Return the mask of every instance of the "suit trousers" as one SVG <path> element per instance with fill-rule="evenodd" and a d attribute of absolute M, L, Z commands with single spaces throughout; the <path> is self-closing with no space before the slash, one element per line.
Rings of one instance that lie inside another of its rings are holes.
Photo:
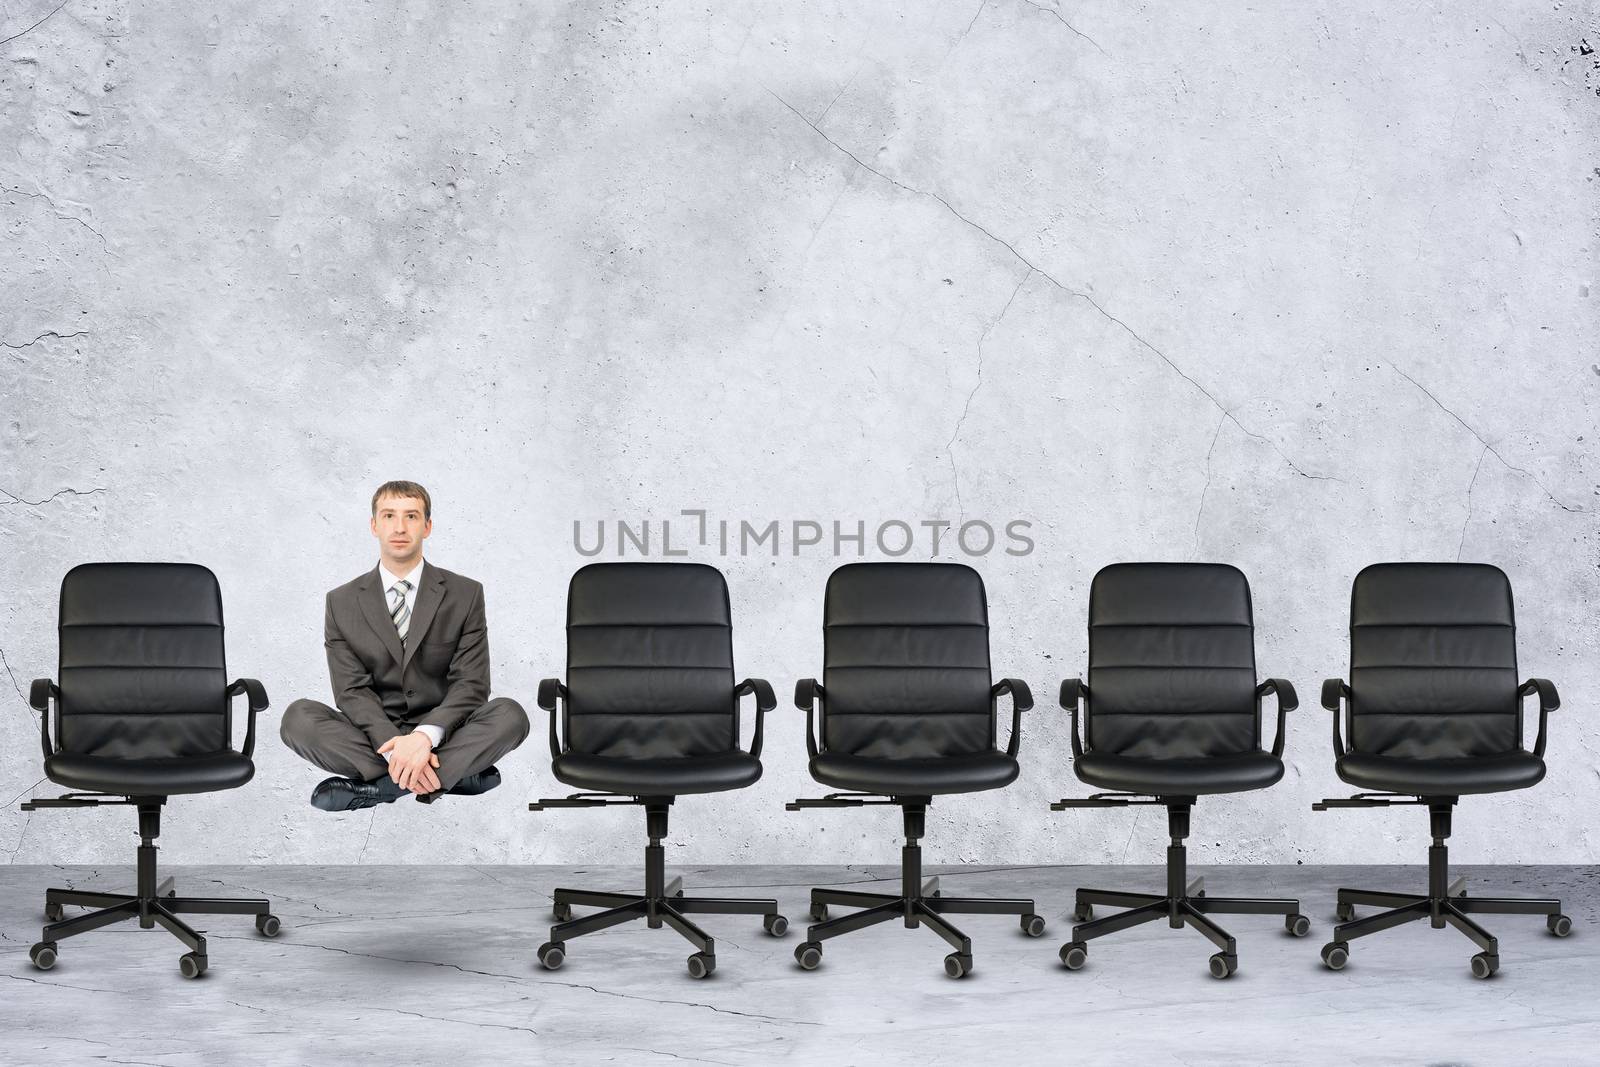
<path fill-rule="evenodd" d="M 281 719 L 280 735 L 287 747 L 311 763 L 337 775 L 369 782 L 388 775 L 387 759 L 377 753 L 363 730 L 337 710 L 315 700 L 299 699 L 288 706 Z M 463 778 L 483 770 L 520 745 L 527 738 L 531 725 L 521 705 L 511 698 L 494 698 L 469 714 L 463 722 L 447 734 L 434 753 L 440 762 L 435 771 L 442 790 L 448 790 Z M 415 728 L 408 724 L 396 724 L 403 734 Z"/>

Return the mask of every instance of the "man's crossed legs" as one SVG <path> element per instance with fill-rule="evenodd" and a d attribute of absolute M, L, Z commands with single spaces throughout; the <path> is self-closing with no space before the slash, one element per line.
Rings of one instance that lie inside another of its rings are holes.
<path fill-rule="evenodd" d="M 300 699 L 289 705 L 281 719 L 280 734 L 285 744 L 304 759 L 340 777 L 322 782 L 313 793 L 312 803 L 327 811 L 353 810 L 399 799 L 407 792 L 390 778 L 388 762 L 375 749 L 363 730 L 335 709 L 316 701 Z M 530 731 L 529 720 L 519 703 L 509 698 L 494 698 L 474 711 L 446 737 L 435 751 L 439 791 L 418 796 L 426 802 L 445 792 L 472 794 L 486 792 L 500 782 L 494 762 L 521 744 Z"/>

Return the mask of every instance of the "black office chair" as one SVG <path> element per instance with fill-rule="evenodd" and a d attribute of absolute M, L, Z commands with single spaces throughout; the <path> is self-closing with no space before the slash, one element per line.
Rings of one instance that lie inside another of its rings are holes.
<path fill-rule="evenodd" d="M 1323 963 L 1336 971 L 1347 965 L 1350 940 L 1424 918 L 1437 930 L 1451 924 L 1479 947 L 1469 964 L 1475 977 L 1487 978 L 1499 970 L 1498 941 L 1470 917 L 1471 913 L 1544 914 L 1549 932 L 1564 938 L 1572 929 L 1557 900 L 1468 896 L 1463 878 L 1449 880 L 1447 847 L 1453 807 L 1460 796 L 1528 788 L 1543 779 L 1547 716 L 1560 705 L 1554 684 L 1540 677 L 1518 684 L 1512 590 L 1504 573 L 1491 565 L 1455 563 L 1387 563 L 1366 567 L 1352 586 L 1350 683 L 1331 677 L 1323 685 L 1322 702 L 1332 713 L 1337 775 L 1345 782 L 1371 792 L 1315 803 L 1314 810 L 1411 804 L 1429 807 L 1432 842 L 1428 858 L 1428 890 L 1424 895 L 1339 888 L 1335 937 L 1322 950 Z M 1535 694 L 1540 702 L 1539 730 L 1532 753 L 1523 748 L 1522 699 Z M 1356 905 L 1375 905 L 1392 909 L 1355 920 Z M 1341 736 L 1341 708 L 1350 745 L 1347 751 Z"/>
<path fill-rule="evenodd" d="M 1199 796 L 1267 788 L 1282 778 L 1285 714 L 1298 705 L 1293 687 L 1281 678 L 1256 683 L 1251 596 L 1246 577 L 1234 566 L 1200 563 L 1121 563 L 1102 568 L 1092 581 L 1089 610 L 1089 683 L 1070 678 L 1062 683 L 1060 702 L 1071 710 L 1074 769 L 1078 779 L 1111 792 L 1053 803 L 1052 809 L 1156 804 L 1168 808 L 1167 891 L 1158 894 L 1078 888 L 1072 939 L 1059 950 L 1063 964 L 1075 971 L 1086 964 L 1088 940 L 1162 918 L 1174 929 L 1191 925 L 1219 948 L 1209 961 L 1211 975 L 1225 979 L 1237 971 L 1236 940 L 1208 917 L 1212 913 L 1283 914 L 1287 931 L 1304 937 L 1311 929 L 1296 900 L 1207 897 L 1203 877 L 1187 881 L 1185 840 L 1189 833 L 1191 807 Z M 1270 752 L 1262 750 L 1260 702 L 1275 693 L 1278 710 L 1277 736 Z M 1090 922 L 1095 903 L 1129 909 Z M 1085 712 L 1084 737 L 1079 730 L 1079 703 Z"/>
<path fill-rule="evenodd" d="M 933 796 L 1001 788 L 1016 779 L 1021 713 L 1033 706 L 1028 686 L 1013 678 L 991 686 L 986 595 L 981 577 L 968 566 L 938 563 L 855 563 L 836 568 L 826 585 L 824 629 L 824 683 L 805 678 L 796 685 L 796 705 L 806 712 L 811 774 L 817 781 L 849 792 L 790 802 L 788 809 L 894 804 L 903 808 L 902 891 L 894 894 L 820 888 L 811 890 L 811 928 L 794 955 L 804 970 L 820 966 L 824 939 L 900 918 L 909 929 L 925 924 L 955 949 L 945 959 L 946 974 L 960 979 L 973 969 L 970 939 L 945 918 L 946 913 L 1018 914 L 1024 932 L 1037 938 L 1046 928 L 1032 901 L 943 896 L 936 877 L 922 881 L 919 839 L 924 835 L 926 809 Z M 1014 718 L 1007 751 L 996 748 L 996 703 L 1009 693 Z M 826 921 L 830 903 L 866 909 Z M 821 713 L 821 746 L 811 713 L 814 703 Z"/>
<path fill-rule="evenodd" d="M 760 914 L 767 933 L 781 938 L 788 928 L 773 899 L 685 897 L 680 877 L 665 881 L 663 839 L 667 836 L 669 807 L 679 795 L 725 791 L 749 786 L 759 779 L 764 715 L 776 705 L 771 686 L 760 678 L 734 683 L 729 599 L 725 581 L 718 569 L 698 563 L 626 563 L 591 564 L 576 571 L 569 585 L 567 682 L 547 678 L 540 683 L 538 704 L 551 714 L 549 737 L 555 778 L 587 792 L 530 803 L 529 809 L 635 804 L 645 806 L 648 839 L 643 894 L 558 888 L 553 893 L 555 924 L 537 956 L 547 969 L 562 966 L 567 940 L 643 917 L 652 929 L 668 924 L 698 949 L 687 960 L 691 977 L 705 978 L 716 966 L 714 940 L 686 917 L 693 913 Z M 749 752 L 739 750 L 739 699 L 754 693 L 758 711 Z M 574 920 L 572 905 L 602 907 L 606 910 Z"/>
<path fill-rule="evenodd" d="M 226 682 L 220 590 L 212 572 L 198 565 L 161 563 L 97 563 L 74 567 L 62 581 L 59 614 L 59 684 L 43 678 L 32 682 L 30 703 L 39 713 L 45 772 L 52 782 L 80 791 L 22 803 L 22 810 L 124 804 L 137 808 L 140 840 L 134 895 L 49 887 L 46 892 L 46 924 L 29 957 L 40 970 L 55 966 L 59 940 L 133 918 L 146 930 L 159 923 L 190 949 L 179 959 L 182 976 L 195 979 L 208 965 L 206 939 L 178 917 L 183 913 L 254 915 L 258 932 L 272 938 L 281 928 L 267 900 L 178 897 L 171 877 L 158 880 L 155 839 L 159 836 L 161 809 L 169 796 L 239 788 L 252 778 L 256 715 L 268 707 L 265 690 L 254 678 Z M 250 713 L 242 752 L 231 749 L 231 697 L 245 693 Z M 100 909 L 65 920 L 65 905 Z M 56 742 L 51 741 L 50 705 L 54 699 Z"/>

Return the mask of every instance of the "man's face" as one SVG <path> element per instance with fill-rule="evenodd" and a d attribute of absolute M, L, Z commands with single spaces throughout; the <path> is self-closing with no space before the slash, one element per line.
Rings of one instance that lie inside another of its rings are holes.
<path fill-rule="evenodd" d="M 431 520 L 425 518 L 423 500 L 413 497 L 386 496 L 380 498 L 371 521 L 371 529 L 379 544 L 382 558 L 392 571 L 399 572 L 410 569 L 422 555 L 423 543 L 431 533 Z"/>

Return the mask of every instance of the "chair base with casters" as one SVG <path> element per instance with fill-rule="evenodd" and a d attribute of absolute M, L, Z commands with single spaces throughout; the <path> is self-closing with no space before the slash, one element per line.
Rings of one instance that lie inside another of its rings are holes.
<path fill-rule="evenodd" d="M 1037 938 L 1045 933 L 1045 920 L 1037 914 L 1033 900 L 1017 899 L 951 897 L 942 894 L 938 877 L 922 879 L 920 839 L 924 834 L 928 796 L 877 798 L 873 795 L 832 794 L 823 798 L 797 800 L 786 805 L 788 810 L 819 807 L 853 807 L 871 804 L 896 805 L 903 809 L 905 844 L 902 851 L 900 894 L 813 887 L 810 896 L 810 916 L 814 924 L 807 929 L 807 940 L 795 949 L 796 960 L 804 970 L 815 970 L 822 962 L 822 941 L 885 922 L 902 920 L 907 928 L 928 927 L 954 949 L 944 960 L 946 975 L 962 979 L 973 970 L 972 941 L 944 917 L 948 914 L 1016 915 L 1025 934 Z M 850 914 L 828 919 L 829 904 L 863 909 Z"/>
<path fill-rule="evenodd" d="M 221 914 L 254 915 L 257 932 L 272 938 L 280 933 L 280 920 L 270 912 L 270 901 L 253 899 L 178 897 L 172 877 L 158 878 L 155 841 L 160 833 L 160 813 L 166 797 L 137 796 L 115 799 L 105 794 L 71 793 L 58 798 L 33 800 L 21 804 L 22 810 L 119 804 L 137 807 L 140 839 L 136 861 L 136 890 L 132 895 L 53 887 L 46 890 L 45 919 L 40 941 L 30 948 L 30 960 L 43 971 L 56 965 L 60 940 L 123 921 L 137 919 L 141 928 L 148 929 L 160 924 L 190 950 L 179 958 L 180 971 L 185 978 L 197 978 L 208 969 L 206 938 L 181 919 L 179 914 Z M 90 907 L 98 909 L 65 919 L 64 906 Z"/>
<path fill-rule="evenodd" d="M 715 940 L 687 917 L 691 914 L 727 914 L 760 915 L 767 934 L 780 938 L 787 932 L 788 920 L 778 912 L 775 899 L 686 897 L 681 878 L 665 879 L 663 839 L 667 836 L 671 797 L 620 798 L 610 794 L 576 794 L 567 798 L 542 800 L 528 804 L 531 811 L 562 807 L 594 807 L 620 803 L 645 806 L 648 842 L 645 851 L 645 884 L 643 893 L 557 888 L 552 892 L 554 924 L 547 942 L 538 948 L 538 959 L 550 971 L 563 966 L 568 940 L 642 918 L 652 930 L 668 925 L 697 949 L 686 961 L 691 978 L 706 978 L 716 967 Z M 573 906 L 596 907 L 606 909 L 580 918 L 573 918 Z"/>
<path fill-rule="evenodd" d="M 1072 939 L 1060 948 L 1060 959 L 1068 969 L 1079 970 L 1087 963 L 1087 941 L 1149 922 L 1164 920 L 1174 929 L 1189 925 L 1219 949 L 1209 959 L 1209 972 L 1216 978 L 1229 978 L 1238 968 L 1236 939 L 1209 917 L 1216 913 L 1284 916 L 1285 930 L 1299 938 L 1310 933 L 1310 921 L 1300 912 L 1298 900 L 1288 899 L 1207 897 L 1203 878 L 1187 879 L 1185 841 L 1190 831 L 1190 813 L 1195 797 L 1158 797 L 1144 800 L 1131 795 L 1097 794 L 1088 798 L 1062 800 L 1051 805 L 1052 810 L 1159 803 L 1167 808 L 1170 842 L 1167 852 L 1167 886 L 1164 894 L 1085 888 L 1076 890 Z M 1128 910 L 1094 920 L 1093 907 L 1100 904 Z"/>
<path fill-rule="evenodd" d="M 1404 798 L 1403 794 L 1367 794 L 1323 800 L 1313 805 L 1313 809 L 1407 805 L 1425 805 L 1429 808 L 1432 843 L 1428 853 L 1428 892 L 1420 894 L 1341 888 L 1337 890 L 1337 925 L 1332 939 L 1321 951 L 1323 963 L 1333 971 L 1345 968 L 1352 940 L 1425 918 L 1435 930 L 1452 925 L 1480 949 L 1470 960 L 1471 973 L 1479 979 L 1493 976 L 1499 968 L 1498 940 L 1472 918 L 1472 914 L 1544 915 L 1548 931 L 1559 938 L 1571 934 L 1571 919 L 1562 913 L 1559 899 L 1481 897 L 1467 894 L 1464 877 L 1449 878 L 1447 840 L 1450 835 L 1452 811 L 1457 797 L 1426 797 Z M 1390 909 L 1356 919 L 1356 906 L 1376 906 Z"/>

